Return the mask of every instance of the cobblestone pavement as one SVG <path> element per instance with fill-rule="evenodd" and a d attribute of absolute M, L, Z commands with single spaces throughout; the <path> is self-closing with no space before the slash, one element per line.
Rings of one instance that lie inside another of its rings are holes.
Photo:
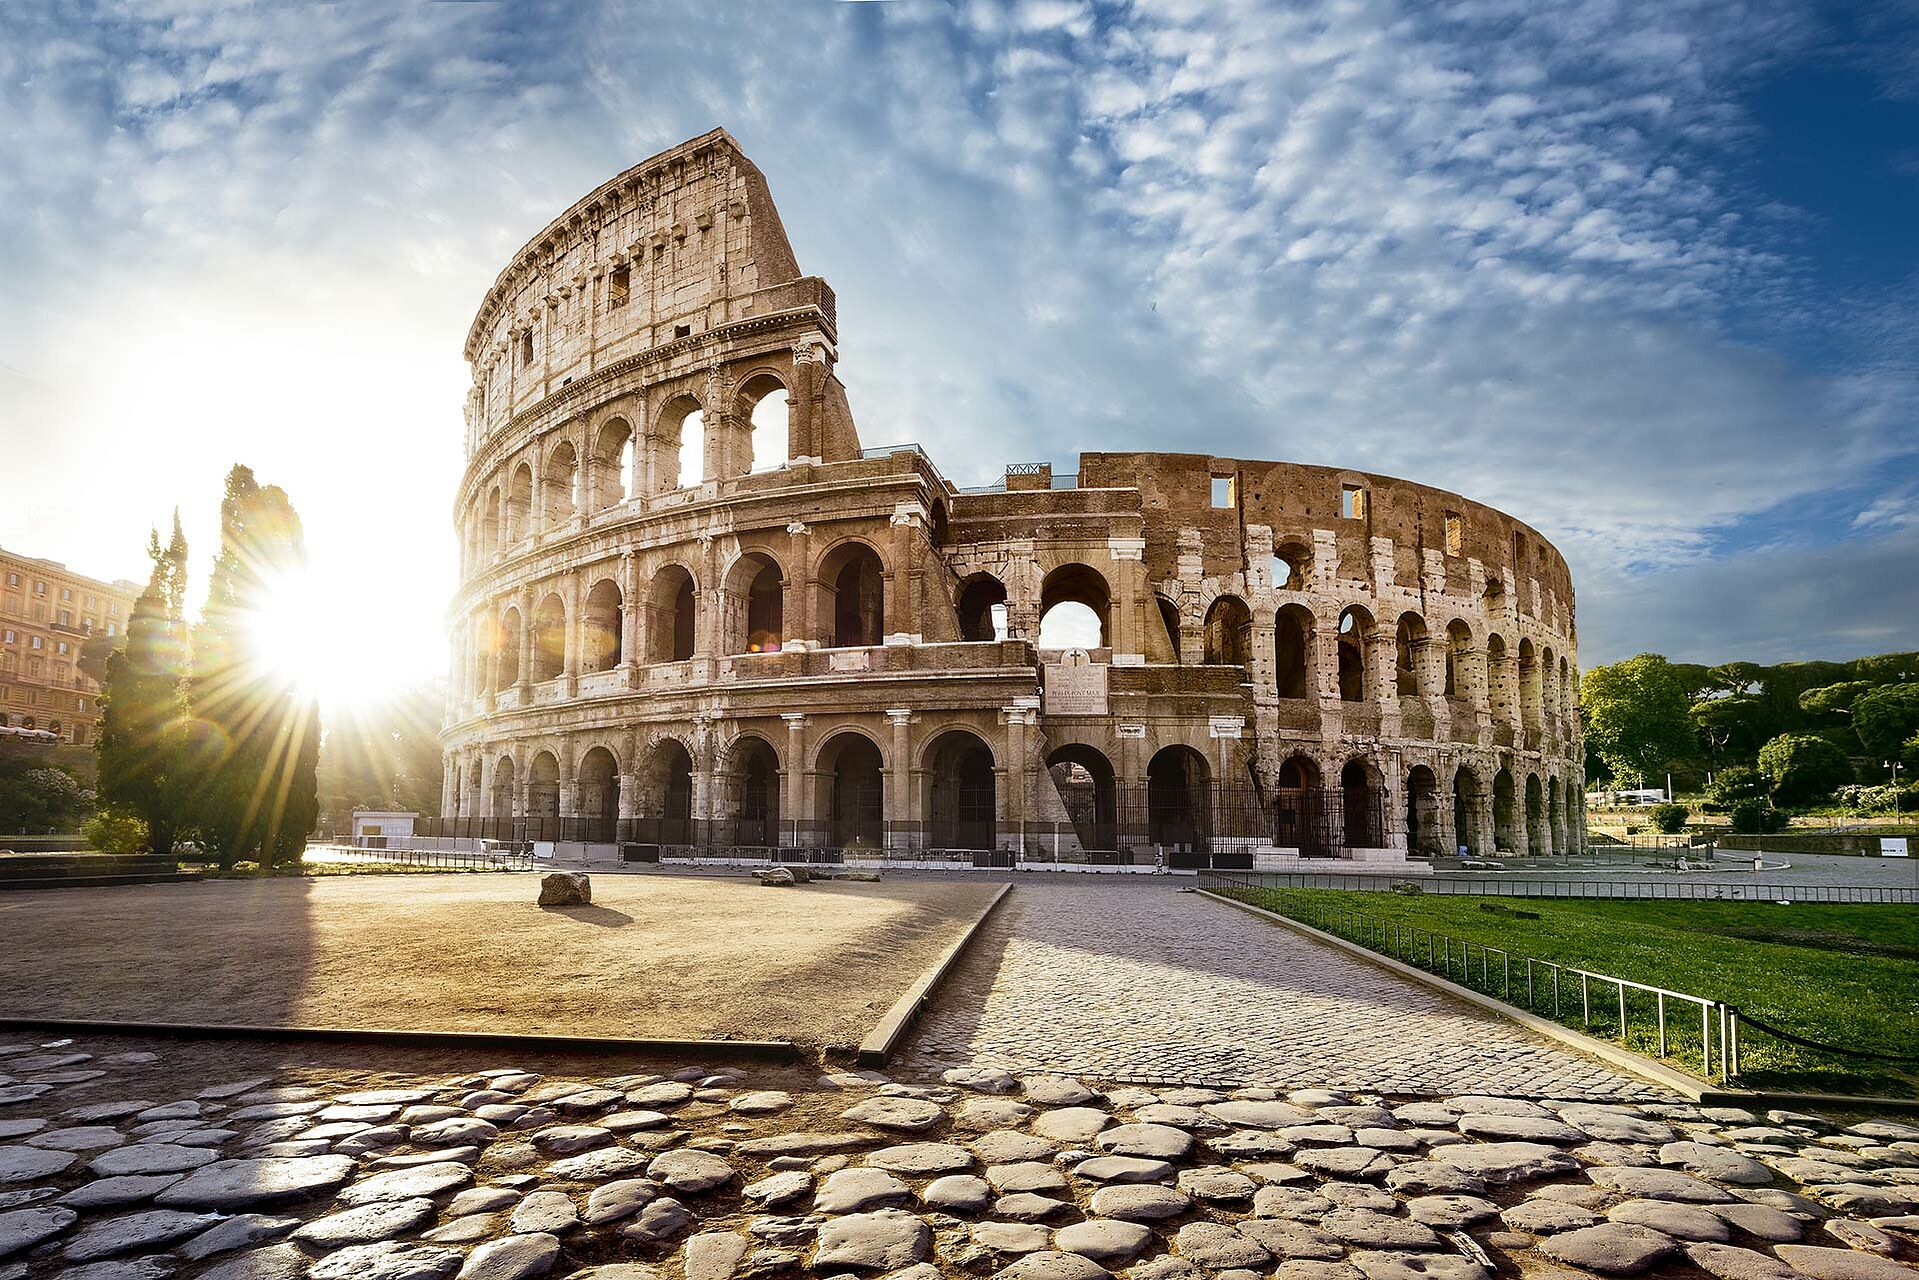
<path fill-rule="evenodd" d="M 1116 1079 L 1368 1089 L 1391 1094 L 1481 1092 L 1543 1097 L 1625 1098 L 1654 1096 L 1649 1086 L 1443 994 L 1283 928 L 1167 883 L 1101 878 L 1049 880 L 1022 879 L 944 986 L 909 1049 L 908 1064 L 928 1071 L 959 1064 L 1083 1073 Z"/>
<path fill-rule="evenodd" d="M 450 1074 L 400 1050 L 361 1051 L 368 1062 L 344 1070 L 314 1047 L 26 1037 L 0 1034 L 0 1280 L 832 1280 L 852 1276 L 906 1280 L 1478 1280 L 1648 1275 L 1686 1280 L 1919 1280 L 1901 1260 L 1919 1257 L 1919 1126 L 1684 1104 L 1539 1103 L 1479 1094 L 1396 1101 L 1361 1091 L 1140 1087 L 961 1067 L 915 1084 L 867 1073 L 622 1064 L 575 1074 L 543 1061 L 480 1067 L 465 1050 Z"/>

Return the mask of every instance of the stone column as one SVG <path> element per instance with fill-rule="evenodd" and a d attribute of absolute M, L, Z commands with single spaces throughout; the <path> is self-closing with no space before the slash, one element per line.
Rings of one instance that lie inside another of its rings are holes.
<path fill-rule="evenodd" d="M 535 627 L 532 592 L 530 588 L 524 588 L 521 597 L 520 658 L 518 672 L 518 684 L 521 691 L 521 707 L 528 705 L 532 675 Z"/>
<path fill-rule="evenodd" d="M 443 817 L 453 818 L 458 816 L 455 786 L 455 773 L 458 767 L 458 757 L 452 753 L 448 753 L 443 756 L 443 781 L 440 811 Z"/>
<path fill-rule="evenodd" d="M 1024 851 L 1027 819 L 1033 782 L 1029 765 L 1029 733 L 1037 725 L 1038 703 L 1036 698 L 1017 698 L 1002 712 L 1006 727 L 1006 759 L 1002 773 L 1006 795 L 1005 827 L 1001 834 L 1001 847 Z"/>
<path fill-rule="evenodd" d="M 714 726 L 716 717 L 703 712 L 695 719 L 691 813 L 695 844 L 703 846 L 711 843 L 712 834 L 716 827 L 715 777 L 716 749 Z"/>
<path fill-rule="evenodd" d="M 630 687 L 636 683 L 640 654 L 639 616 L 637 572 L 635 556 L 630 551 L 621 553 L 619 576 L 621 591 L 621 665 L 627 674 L 627 682 Z"/>
<path fill-rule="evenodd" d="M 891 641 L 898 637 L 907 637 L 916 643 L 921 634 L 920 613 L 915 588 L 918 578 L 918 550 L 923 538 L 921 531 L 926 518 L 925 510 L 917 502 L 897 504 L 891 518 L 888 545 L 890 567 L 886 575 L 889 580 L 884 601 L 883 640 Z"/>
<path fill-rule="evenodd" d="M 1397 654 L 1396 633 L 1377 624 L 1364 640 L 1364 658 L 1370 699 L 1379 709 L 1379 735 L 1390 739 L 1400 736 L 1401 721 L 1397 688 Z"/>
<path fill-rule="evenodd" d="M 811 842 L 813 827 L 813 787 L 808 785 L 809 776 L 805 766 L 805 732 L 806 716 L 802 713 L 783 713 L 781 717 L 786 726 L 786 748 L 781 754 L 779 777 L 782 824 L 780 843 L 790 845 Z"/>
<path fill-rule="evenodd" d="M 784 633 L 782 640 L 782 649 L 808 649 L 816 647 L 818 638 L 813 619 L 814 592 L 811 574 L 810 539 L 808 526 L 797 520 L 785 527 L 788 536 L 782 616 Z"/>
<path fill-rule="evenodd" d="M 574 573 L 566 578 L 562 597 L 567 616 L 564 631 L 563 669 L 566 697 L 571 698 L 578 696 L 584 624 L 581 575 Z"/>
<path fill-rule="evenodd" d="M 890 732 L 890 744 L 886 764 L 882 771 L 883 789 L 884 847 L 890 849 L 917 849 L 923 842 L 923 835 L 913 816 L 917 807 L 910 749 L 910 726 L 914 718 L 911 709 L 895 708 L 886 711 Z"/>
<path fill-rule="evenodd" d="M 1117 581 L 1112 584 L 1113 598 L 1110 604 L 1112 634 L 1104 638 L 1112 650 L 1114 665 L 1142 665 L 1145 661 L 1141 611 L 1151 595 L 1145 590 L 1143 557 L 1144 538 L 1109 538 L 1108 545 Z"/>
<path fill-rule="evenodd" d="M 1435 830 L 1439 851 L 1446 855 L 1455 855 L 1458 845 L 1458 840 L 1455 828 L 1455 818 L 1452 788 L 1450 782 L 1442 783 L 1436 779 L 1434 796 L 1435 810 Z"/>

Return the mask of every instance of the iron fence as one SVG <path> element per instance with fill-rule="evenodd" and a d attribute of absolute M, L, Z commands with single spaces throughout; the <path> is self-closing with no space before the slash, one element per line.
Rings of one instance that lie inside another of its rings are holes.
<path fill-rule="evenodd" d="M 1407 877 L 1388 874 L 1344 874 L 1333 872 L 1262 872 L 1215 868 L 1214 877 L 1223 886 L 1241 888 L 1333 889 L 1366 892 L 1405 892 L 1408 884 L 1421 893 L 1476 896 L 1622 899 L 1705 900 L 1919 905 L 1919 889 L 1885 886 L 1860 886 L 1776 882 L 1634 878 L 1616 879 L 1589 877 L 1558 879 L 1511 876 L 1485 877 L 1447 873 Z"/>
<path fill-rule="evenodd" d="M 534 864 L 530 852 L 501 847 L 479 850 L 445 850 L 401 848 L 354 844 L 317 844 L 308 846 L 306 861 L 422 866 L 451 869 L 474 868 L 509 870 L 531 870 Z"/>
<path fill-rule="evenodd" d="M 1579 1028 L 1626 1044 L 1650 1048 L 1657 1057 L 1698 1063 L 1700 1074 L 1730 1082 L 1740 1074 L 1740 1016 L 1738 1008 L 1715 999 L 1538 958 L 1377 917 L 1353 909 L 1281 893 L 1277 897 L 1276 913 L 1540 1014 L 1572 1026 L 1576 1008 Z M 1673 1005 L 1691 1008 L 1683 1020 L 1670 1014 Z"/>

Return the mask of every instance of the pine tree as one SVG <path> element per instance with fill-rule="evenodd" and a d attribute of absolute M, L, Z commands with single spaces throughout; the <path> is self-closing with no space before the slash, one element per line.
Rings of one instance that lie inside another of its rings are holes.
<path fill-rule="evenodd" d="M 317 814 L 316 768 L 320 729 L 316 706 L 260 652 L 253 620 L 270 606 L 276 585 L 305 561 L 300 519 L 281 488 L 259 485 L 250 469 L 236 465 L 228 475 L 222 509 L 222 537 L 202 618 L 193 635 L 192 674 L 187 687 L 194 732 L 195 831 L 224 868 L 250 854 L 264 865 L 297 859 Z"/>
<path fill-rule="evenodd" d="M 181 613 L 186 583 L 187 546 L 176 511 L 172 540 L 163 550 L 155 530 L 150 536 L 148 554 L 153 563 L 148 585 L 137 600 L 129 619 L 124 645 L 107 656 L 104 670 L 101 730 L 96 745 L 99 797 L 104 806 L 129 812 L 146 823 L 149 849 L 156 854 L 169 857 L 184 816 L 185 783 L 183 749 L 184 685 L 187 661 Z"/>

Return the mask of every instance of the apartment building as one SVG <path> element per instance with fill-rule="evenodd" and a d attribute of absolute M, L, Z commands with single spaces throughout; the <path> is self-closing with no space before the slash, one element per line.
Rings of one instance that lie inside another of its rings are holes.
<path fill-rule="evenodd" d="M 97 733 L 99 685 L 79 669 L 82 646 L 95 635 L 118 636 L 125 628 L 141 586 L 121 579 L 110 583 L 77 574 L 59 562 L 22 555 L 0 547 L 0 727 L 38 729 L 53 732 L 63 743 L 92 744 Z"/>

